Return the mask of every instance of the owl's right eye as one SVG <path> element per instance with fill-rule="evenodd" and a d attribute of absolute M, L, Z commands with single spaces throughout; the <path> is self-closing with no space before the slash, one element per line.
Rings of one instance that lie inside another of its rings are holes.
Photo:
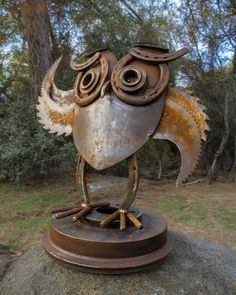
<path fill-rule="evenodd" d="M 88 59 L 85 63 L 78 65 L 74 66 L 74 69 L 79 70 L 79 72 L 74 86 L 76 102 L 80 107 L 85 106 L 93 102 L 99 95 L 102 86 L 106 80 L 108 71 L 108 62 L 104 56 L 100 52 L 96 52 L 93 56 Z"/>
<path fill-rule="evenodd" d="M 81 107 L 87 106 L 94 101 L 100 96 L 101 89 L 104 84 L 109 78 L 109 73 L 112 69 L 112 67 L 116 60 L 112 53 L 105 49 L 100 49 L 102 50 L 96 51 L 89 55 L 89 59 L 85 62 L 81 64 L 76 64 L 75 62 L 71 62 L 71 67 L 75 70 L 79 71 L 74 87 L 75 93 L 75 100 L 77 104 Z"/>
<path fill-rule="evenodd" d="M 98 82 L 100 77 L 100 73 L 98 69 L 97 68 L 94 68 L 90 69 L 82 75 L 81 74 L 78 80 L 77 78 L 77 83 L 76 87 L 78 92 L 84 95 L 87 95 L 92 92 L 95 88 Z"/>

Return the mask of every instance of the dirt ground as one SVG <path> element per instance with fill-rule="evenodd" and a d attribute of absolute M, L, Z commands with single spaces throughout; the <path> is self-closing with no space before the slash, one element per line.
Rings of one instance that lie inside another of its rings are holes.
<path fill-rule="evenodd" d="M 225 180 L 220 182 L 216 182 L 210 185 L 206 182 L 197 183 L 176 188 L 174 180 L 156 181 L 141 179 L 138 193 L 135 201 L 134 206 L 142 208 L 146 208 L 150 207 L 155 208 L 161 212 L 167 220 L 171 230 L 174 230 L 195 236 L 199 238 L 221 243 L 236 249 L 236 184 Z M 33 244 L 41 240 L 43 233 L 50 227 L 50 209 L 56 206 L 71 204 L 78 202 L 78 194 L 76 185 L 73 177 L 69 176 L 64 178 L 44 180 L 33 186 L 14 186 L 6 184 L 0 184 L 0 199 L 1 203 L 0 220 L 1 225 L 0 232 L 0 243 L 7 245 L 19 255 Z M 126 179 L 120 177 L 96 175 L 90 175 L 89 180 L 89 189 L 92 196 L 97 200 L 108 200 L 116 203 L 120 203 L 126 187 Z"/>

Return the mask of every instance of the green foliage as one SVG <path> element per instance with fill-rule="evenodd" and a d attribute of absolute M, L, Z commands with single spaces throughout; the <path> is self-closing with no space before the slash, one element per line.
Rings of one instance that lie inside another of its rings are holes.
<path fill-rule="evenodd" d="M 0 164 L 1 168 L 0 173 L 0 179 L 9 179 L 18 181 L 22 181 L 27 174 L 32 176 L 37 175 L 46 175 L 52 166 L 52 168 L 58 167 L 63 171 L 72 171 L 75 167 L 77 155 L 71 138 L 56 137 L 47 133 L 38 122 L 36 118 L 36 108 L 34 103 L 24 98 L 30 96 L 27 82 L 22 77 L 18 77 L 16 87 L 13 93 L 9 93 L 7 97 L 3 98 L 0 107 L 0 115 L 3 119 L 0 120 L 0 128 L 1 132 L 0 139 Z M 22 87 L 21 81 L 25 83 L 25 87 Z M 19 84 L 21 84 L 21 88 L 17 88 Z"/>

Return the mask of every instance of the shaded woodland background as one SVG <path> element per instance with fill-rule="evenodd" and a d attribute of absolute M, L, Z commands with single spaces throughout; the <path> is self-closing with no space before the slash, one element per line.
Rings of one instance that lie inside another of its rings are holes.
<path fill-rule="evenodd" d="M 56 171 L 60 173 L 74 172 L 78 155 L 71 139 L 48 134 L 36 120 L 36 110 L 35 106 L 43 77 L 52 62 L 63 54 L 63 59 L 56 80 L 57 85 L 63 90 L 72 88 L 76 75 L 69 67 L 69 62 L 73 52 L 79 57 L 85 51 L 99 47 L 109 47 L 119 59 L 137 42 L 149 42 L 175 50 L 185 46 L 191 49 L 191 53 L 180 59 L 172 65 L 171 83 L 193 91 L 193 95 L 199 96 L 208 111 L 210 130 L 196 174 L 201 175 L 208 175 L 211 181 L 221 174 L 227 174 L 234 180 L 236 169 L 236 44 L 235 36 L 236 28 L 236 5 L 234 0 L 174 0 L 106 0 L 70 0 L 42 0 L 8 1 L 0 0 L 0 141 L 0 179 L 20 182 Z M 150 141 L 139 153 L 143 176 L 156 179 L 176 173 L 180 160 L 177 148 L 168 142 Z M 122 174 L 123 162 L 112 170 L 115 174 Z"/>

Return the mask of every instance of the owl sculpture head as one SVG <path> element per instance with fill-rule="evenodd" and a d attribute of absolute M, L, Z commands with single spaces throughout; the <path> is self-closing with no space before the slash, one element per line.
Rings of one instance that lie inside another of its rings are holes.
<path fill-rule="evenodd" d="M 71 66 L 78 74 L 73 89 L 67 92 L 59 90 L 54 83 L 54 74 L 60 62 L 61 58 L 57 60 L 49 70 L 42 85 L 42 93 L 37 107 L 39 112 L 40 121 L 49 132 L 68 135 L 73 133 L 74 142 L 80 154 L 88 164 L 98 170 L 107 168 L 129 157 L 142 147 L 149 138 L 169 139 L 178 145 L 182 158 L 182 164 L 177 183 L 181 183 L 192 171 L 198 160 L 201 148 L 201 139 L 205 138 L 206 125 L 205 120 L 206 116 L 202 107 L 197 104 L 197 100 L 188 93 L 169 87 L 169 70 L 168 63 L 182 56 L 189 51 L 185 48 L 172 53 L 167 50 L 153 46 L 139 44 L 118 61 L 114 55 L 107 49 L 101 49 L 88 54 L 86 62 L 79 64 L 71 60 Z"/>

